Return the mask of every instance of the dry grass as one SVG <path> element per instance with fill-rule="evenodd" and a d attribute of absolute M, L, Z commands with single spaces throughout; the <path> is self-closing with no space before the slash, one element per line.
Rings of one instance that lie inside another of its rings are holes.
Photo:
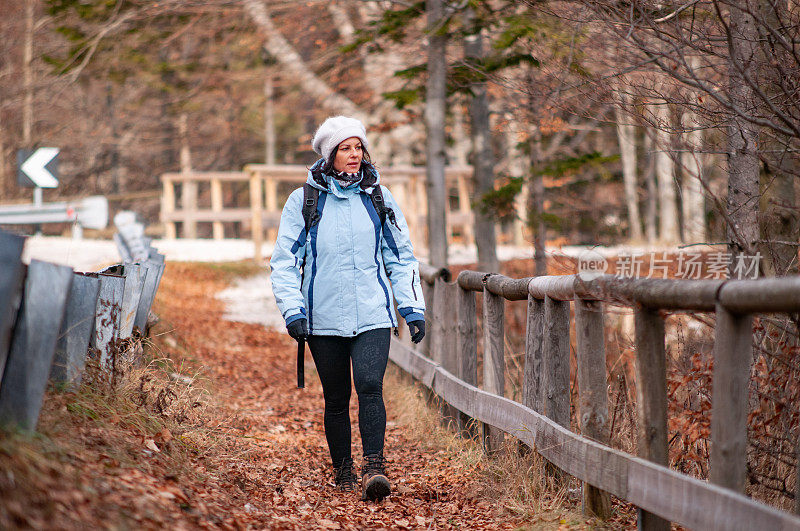
<path fill-rule="evenodd" d="M 449 454 L 451 466 L 471 484 L 466 487 L 466 496 L 480 497 L 522 519 L 526 524 L 519 529 L 588 528 L 615 528 L 635 525 L 635 514 L 624 504 L 614 504 L 611 521 L 604 522 L 581 515 L 581 485 L 574 477 L 562 482 L 546 471 L 547 463 L 540 455 L 521 448 L 516 439 L 506 437 L 505 447 L 491 459 L 485 455 L 477 436 L 471 439 L 462 437 L 441 422 L 437 404 L 431 401 L 427 390 L 392 366 L 388 371 L 384 388 L 387 405 L 410 438 L 432 453 L 443 452 Z"/>
<path fill-rule="evenodd" d="M 220 445 L 221 438 L 214 428 L 219 422 L 216 408 L 203 380 L 165 358 L 140 357 L 144 349 L 141 340 L 131 340 L 120 346 L 113 378 L 100 371 L 96 359 L 89 358 L 82 383 L 78 388 L 51 387 L 47 394 L 36 433 L 0 432 L 0 490 L 3 494 L 0 504 L 0 529 L 57 527 L 67 529 L 91 527 L 96 524 L 117 528 L 133 528 L 143 514 L 154 514 L 163 510 L 161 495 L 181 498 L 181 490 L 169 485 L 185 479 L 201 479 L 191 461 Z"/>

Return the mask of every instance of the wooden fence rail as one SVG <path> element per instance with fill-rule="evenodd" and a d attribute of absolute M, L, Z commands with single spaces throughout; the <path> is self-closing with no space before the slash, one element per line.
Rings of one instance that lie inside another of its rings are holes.
<path fill-rule="evenodd" d="M 574 275 L 513 279 L 497 275 L 464 270 L 452 284 L 446 271 L 425 266 L 420 268 L 424 291 L 433 295 L 434 321 L 455 322 L 462 337 L 443 340 L 435 335 L 449 332 L 437 326 L 430 329 L 433 336 L 422 351 L 412 349 L 409 343 L 393 339 L 390 360 L 441 397 L 449 406 L 487 426 L 487 450 L 494 451 L 498 430 L 523 441 L 555 466 L 584 482 L 584 508 L 588 513 L 608 514 L 608 492 L 640 507 L 640 526 L 645 529 L 668 529 L 670 520 L 693 529 L 800 529 L 798 516 L 767 506 L 744 495 L 748 379 L 752 360 L 752 314 L 758 312 L 800 312 L 800 277 L 756 280 L 708 281 L 625 279 L 609 276 L 587 279 Z M 667 468 L 667 405 L 663 310 L 717 312 L 714 355 L 710 481 L 702 481 Z M 639 457 L 608 447 L 608 408 L 603 329 L 603 304 L 630 306 L 635 309 Z M 498 300 L 527 300 L 523 405 L 503 397 L 503 317 Z M 581 435 L 569 431 L 569 304 L 575 304 L 578 375 L 578 423 Z M 473 368 L 477 366 L 475 292 L 483 292 L 484 305 L 484 344 L 484 389 L 477 388 Z M 457 288 L 456 305 L 435 300 L 447 291 L 441 285 Z M 453 362 L 442 358 L 446 343 L 456 345 Z"/>
<path fill-rule="evenodd" d="M 98 356 L 102 376 L 112 379 L 118 359 L 120 342 L 132 336 L 136 326 L 144 333 L 148 315 L 164 269 L 164 255 L 149 247 L 147 259 L 140 262 L 119 264 L 95 273 L 74 272 L 69 267 L 33 260 L 27 266 L 22 263 L 23 237 L 0 230 L 0 427 L 20 428 L 30 431 L 35 430 L 48 380 L 72 387 L 80 385 L 87 356 Z"/>
<path fill-rule="evenodd" d="M 249 164 L 240 172 L 199 172 L 167 173 L 161 176 L 163 191 L 162 195 L 161 220 L 165 226 L 165 237 L 172 240 L 178 236 L 177 224 L 181 225 L 181 237 L 197 238 L 199 223 L 210 224 L 213 239 L 225 238 L 225 224 L 234 224 L 248 233 L 254 242 L 256 258 L 260 260 L 263 241 L 275 241 L 283 203 L 291 190 L 301 186 L 307 177 L 307 168 L 300 165 L 275 165 Z M 388 187 L 403 211 L 412 234 L 424 236 L 426 231 L 427 203 L 424 167 L 396 166 L 381 169 L 381 183 Z M 466 244 L 474 244 L 473 223 L 472 169 L 468 167 L 452 167 L 445 171 L 450 196 L 457 197 L 457 206 L 451 209 L 449 202 L 445 205 L 449 237 L 451 242 L 457 232 Z M 224 198 L 235 196 L 231 187 L 247 197 L 247 204 Z M 522 244 L 522 226 L 519 222 L 515 227 L 515 242 Z M 414 241 L 417 247 L 423 241 Z"/>

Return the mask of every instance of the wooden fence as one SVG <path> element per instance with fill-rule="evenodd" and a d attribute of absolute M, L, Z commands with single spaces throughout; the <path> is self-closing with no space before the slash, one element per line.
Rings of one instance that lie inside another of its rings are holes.
<path fill-rule="evenodd" d="M 446 270 L 421 266 L 430 334 L 416 351 L 407 341 L 393 340 L 390 355 L 392 361 L 434 392 L 463 416 L 483 423 L 483 441 L 488 452 L 496 450 L 505 433 L 515 436 L 562 470 L 584 482 L 584 508 L 602 516 L 608 509 L 608 492 L 639 507 L 641 529 L 669 529 L 670 520 L 693 529 L 800 529 L 798 516 L 768 506 L 745 496 L 748 386 L 753 359 L 752 314 L 763 312 L 800 312 L 800 277 L 733 281 L 625 279 L 605 275 L 590 280 L 574 275 L 513 279 L 496 274 L 464 271 L 452 283 Z M 666 363 L 664 321 L 659 310 L 716 312 L 713 379 L 710 482 L 698 480 L 668 468 Z M 604 335 L 604 303 L 634 308 L 635 326 L 638 424 L 637 429 L 638 457 L 609 447 L 607 386 Z M 522 404 L 504 398 L 504 301 L 528 301 Z M 580 435 L 570 431 L 570 304 L 574 304 L 578 393 L 576 408 Z M 483 294 L 483 389 L 477 388 L 477 354 L 476 291 Z"/>
<path fill-rule="evenodd" d="M 32 259 L 27 267 L 21 260 L 24 238 L 0 230 L 0 426 L 33 431 L 36 426 L 48 380 L 68 386 L 80 385 L 88 355 L 97 357 L 102 375 L 113 378 L 115 366 L 125 354 L 119 347 L 121 342 L 131 337 L 135 327 L 144 333 L 148 315 L 164 270 L 164 256 L 149 247 L 147 258 L 136 263 L 117 264 L 98 272 L 81 273 L 64 266 Z"/>
<path fill-rule="evenodd" d="M 161 219 L 165 226 L 165 237 L 172 240 L 178 236 L 177 224 L 181 225 L 181 237 L 197 238 L 199 223 L 210 224 L 213 239 L 223 239 L 226 234 L 226 225 L 235 225 L 240 232 L 247 232 L 254 241 L 256 258 L 260 260 L 265 234 L 268 241 L 275 241 L 283 204 L 291 191 L 302 185 L 307 177 L 307 168 L 297 165 L 273 165 L 250 164 L 241 172 L 199 172 L 169 173 L 162 175 L 163 194 L 162 198 Z M 410 234 L 424 237 L 426 233 L 427 203 L 424 167 L 399 167 L 381 168 L 381 183 L 388 187 L 402 209 L 410 228 Z M 471 167 L 446 169 L 449 196 L 457 200 L 452 209 L 449 201 L 445 208 L 450 241 L 457 235 L 467 244 L 474 244 L 472 202 Z M 521 243 L 521 224 L 517 224 L 515 241 Z M 246 195 L 246 200 L 232 199 L 237 195 Z M 414 241 L 415 246 L 422 246 L 423 241 Z"/>

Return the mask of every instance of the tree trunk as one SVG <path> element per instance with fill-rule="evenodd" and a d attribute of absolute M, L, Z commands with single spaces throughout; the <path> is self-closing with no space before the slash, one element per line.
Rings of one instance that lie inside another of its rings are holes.
<path fill-rule="evenodd" d="M 32 138 L 33 120 L 33 102 L 34 94 L 32 64 L 33 58 L 34 5 L 36 0 L 25 0 L 25 32 L 23 54 L 23 75 L 25 90 L 22 113 L 23 136 L 22 141 L 24 149 L 31 149 L 33 146 Z"/>
<path fill-rule="evenodd" d="M 426 0 L 428 43 L 428 70 L 427 93 L 425 107 L 425 117 L 427 137 L 426 148 L 427 162 L 426 167 L 428 194 L 427 192 L 428 214 L 428 243 L 430 264 L 436 267 L 447 267 L 447 248 L 445 206 L 447 199 L 445 179 L 445 125 L 446 103 L 446 36 L 442 34 L 442 25 L 444 18 L 444 0 Z"/>
<path fill-rule="evenodd" d="M 276 140 L 274 114 L 274 82 L 272 73 L 268 70 L 271 68 L 267 65 L 265 73 L 264 91 L 265 97 L 264 117 L 265 139 L 265 163 L 269 165 L 274 165 L 276 160 Z"/>
<path fill-rule="evenodd" d="M 671 138 L 668 130 L 670 121 L 669 108 L 665 102 L 664 104 L 655 106 L 659 124 L 656 130 L 656 174 L 658 189 L 658 196 L 660 211 L 660 239 L 665 242 L 674 243 L 679 241 L 678 218 L 674 180 L 675 176 L 675 164 L 671 157 Z"/>
<path fill-rule="evenodd" d="M 650 134 L 644 134 L 645 151 L 647 159 L 645 177 L 647 198 L 645 205 L 645 228 L 647 241 L 651 243 L 655 242 L 657 238 L 657 190 L 655 170 L 655 142 L 653 138 Z"/>
<path fill-rule="evenodd" d="M 347 114 L 362 120 L 366 120 L 366 115 L 354 102 L 335 91 L 324 81 L 315 74 L 293 47 L 282 35 L 271 19 L 263 0 L 243 0 L 244 10 L 261 30 L 265 38 L 264 45 L 272 56 L 281 64 L 285 72 L 302 86 L 303 90 L 315 98 L 332 112 Z"/>
<path fill-rule="evenodd" d="M 122 170 L 120 158 L 120 139 L 114 106 L 113 91 L 111 83 L 107 83 L 106 88 L 106 111 L 110 128 L 111 144 L 110 148 L 111 152 L 110 160 L 111 182 L 110 190 L 112 194 L 118 194 L 121 189 L 121 176 Z"/>
<path fill-rule="evenodd" d="M 191 151 L 188 136 L 188 116 L 185 112 L 180 114 L 179 119 L 179 127 L 178 125 L 180 140 L 180 164 L 182 173 L 190 173 L 192 168 L 191 157 Z"/>
<path fill-rule="evenodd" d="M 451 101 L 450 110 L 452 117 L 452 124 L 451 145 L 449 161 L 451 166 L 463 167 L 469 164 L 471 148 L 471 137 L 467 135 L 466 126 L 466 120 L 471 117 L 471 107 L 463 105 L 459 98 L 455 101 Z"/>
<path fill-rule="evenodd" d="M 494 188 L 494 157 L 491 144 L 490 116 L 486 82 L 476 82 L 471 85 L 472 97 L 469 103 L 469 111 L 471 122 L 472 160 L 475 196 L 478 200 Z M 499 266 L 496 251 L 496 242 L 495 225 L 493 217 L 479 207 L 474 209 L 474 229 L 478 260 L 478 271 L 499 272 Z M 465 56 L 468 62 L 472 60 L 481 61 L 485 55 L 479 27 L 474 33 L 466 37 L 464 47 Z M 474 14 L 469 9 L 468 18 L 470 26 L 474 19 Z"/>
<path fill-rule="evenodd" d="M 636 129 L 632 122 L 629 114 L 631 103 L 631 96 L 622 90 L 618 90 L 619 100 L 616 108 L 617 133 L 619 141 L 626 203 L 630 228 L 630 237 L 636 241 L 640 241 L 643 237 L 641 225 L 641 219 L 638 201 L 637 164 L 636 141 Z"/>
<path fill-rule="evenodd" d="M 758 131 L 757 127 L 734 113 L 730 119 L 728 127 L 728 190 L 727 207 L 728 219 L 727 233 L 733 268 L 739 260 L 743 260 L 748 264 L 755 252 L 759 233 L 758 219 L 759 189 L 759 162 L 757 153 Z M 745 77 L 755 78 L 756 41 L 757 35 L 754 19 L 746 0 L 735 0 L 730 4 L 729 27 L 729 91 L 732 104 L 749 114 L 754 108 L 754 90 L 745 82 Z M 738 255 L 747 255 L 740 259 Z"/>
<path fill-rule="evenodd" d="M 762 256 L 763 271 L 766 276 L 780 276 L 798 273 L 798 235 L 800 235 L 800 222 L 796 205 L 795 181 L 800 174 L 800 155 L 788 151 L 792 146 L 792 138 L 775 133 L 775 137 L 766 135 L 759 143 L 766 161 L 765 170 L 762 175 L 760 208 L 762 212 L 760 219 L 761 242 L 758 249 Z M 761 47 L 764 54 L 761 63 L 765 76 L 769 75 L 773 64 L 791 64 L 792 58 L 787 51 L 776 43 L 774 34 L 766 33 Z M 761 2 L 759 6 L 766 25 L 780 33 L 791 42 L 792 37 L 785 29 L 783 22 L 789 14 L 787 4 L 783 2 Z M 781 98 L 779 91 L 774 89 L 772 83 L 766 83 L 766 92 L 776 100 Z"/>
<path fill-rule="evenodd" d="M 703 179 L 701 161 L 702 141 L 703 135 L 698 123 L 696 114 L 690 110 L 685 110 L 682 117 L 684 150 L 681 155 L 682 169 L 682 182 L 681 186 L 682 198 L 683 230 L 683 241 L 690 243 L 697 243 L 706 241 L 706 232 Z"/>
<path fill-rule="evenodd" d="M 382 98 L 380 94 L 401 88 L 403 83 L 400 79 L 385 75 L 409 67 L 408 58 L 397 52 L 393 46 L 388 46 L 379 53 L 370 53 L 362 46 L 358 50 L 364 72 L 364 81 L 380 101 L 370 114 L 375 123 L 392 124 L 392 128 L 387 131 L 373 132 L 370 152 L 373 158 L 383 164 L 409 165 L 413 163 L 412 145 L 421 141 L 420 131 L 410 125 L 406 113 L 397 109 L 393 103 Z M 331 15 L 337 30 L 346 43 L 352 42 L 356 37 L 356 30 L 352 23 L 354 7 L 366 25 L 380 20 L 384 12 L 384 8 L 379 2 L 362 0 L 344 5 L 337 2 L 327 2 L 326 6 Z"/>
<path fill-rule="evenodd" d="M 6 142 L 4 124 L 2 120 L 0 120 L 0 199 L 5 198 L 11 195 L 12 186 L 11 182 L 11 172 L 9 172 L 6 148 Z"/>
<path fill-rule="evenodd" d="M 506 139 L 505 150 L 507 161 L 506 171 L 513 178 L 518 178 L 523 180 L 522 186 L 514 202 L 516 217 L 514 223 L 514 245 L 521 247 L 526 244 L 525 236 L 527 217 L 527 208 L 529 192 L 529 183 L 524 179 L 529 162 L 523 152 L 521 140 L 524 136 L 521 130 L 519 119 L 509 112 L 505 114 L 504 118 L 507 125 L 505 132 Z"/>
<path fill-rule="evenodd" d="M 546 242 L 546 228 L 543 217 L 544 211 L 544 197 L 545 189 L 542 175 L 539 171 L 541 162 L 541 134 L 538 127 L 530 134 L 529 140 L 530 154 L 530 172 L 529 223 L 534 236 L 534 252 L 535 276 L 547 275 Z"/>

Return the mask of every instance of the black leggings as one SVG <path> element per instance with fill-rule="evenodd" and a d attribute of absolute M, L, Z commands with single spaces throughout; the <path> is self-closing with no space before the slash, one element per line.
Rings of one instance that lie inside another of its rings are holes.
<path fill-rule="evenodd" d="M 350 366 L 352 361 L 353 379 L 359 402 L 359 428 L 362 440 L 363 455 L 379 454 L 383 452 L 386 421 L 386 415 L 382 392 L 383 378 L 387 364 L 390 340 L 390 329 L 384 328 L 364 332 L 352 338 L 336 336 L 310 336 L 308 342 L 322 385 L 325 404 L 324 413 L 324 427 L 333 465 L 339 467 L 345 459 L 351 457 L 351 429 L 349 413 L 351 390 Z"/>

